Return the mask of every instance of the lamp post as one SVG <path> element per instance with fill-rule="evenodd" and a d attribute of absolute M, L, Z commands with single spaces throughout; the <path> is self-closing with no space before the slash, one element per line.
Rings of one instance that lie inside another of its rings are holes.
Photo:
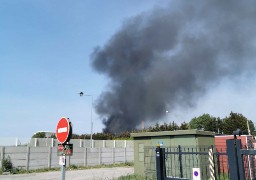
<path fill-rule="evenodd" d="M 92 140 L 93 126 L 93 122 L 92 118 L 93 120 L 92 116 L 93 102 L 93 95 L 85 94 L 82 92 L 79 93 L 80 97 L 85 96 L 91 96 L 91 127 L 90 142 L 90 147 L 92 148 L 93 147 L 92 144 Z"/>

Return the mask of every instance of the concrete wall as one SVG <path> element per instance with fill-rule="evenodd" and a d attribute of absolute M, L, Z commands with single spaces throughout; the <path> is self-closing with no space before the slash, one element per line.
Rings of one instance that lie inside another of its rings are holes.
<path fill-rule="evenodd" d="M 134 147 L 134 141 L 132 140 L 92 140 L 92 144 L 94 148 L 101 148 L 99 147 L 106 148 L 125 147 Z M 27 145 L 31 147 L 49 147 L 47 146 L 55 147 L 58 145 L 58 141 L 56 139 L 50 138 L 31 138 L 30 142 Z M 73 144 L 73 147 L 85 147 L 90 148 L 90 143 L 91 143 L 89 139 L 84 140 L 82 139 L 71 139 L 69 144 Z"/>
<path fill-rule="evenodd" d="M 0 147 L 3 146 L 21 146 L 40 147 L 49 147 L 47 146 L 55 147 L 59 144 L 58 143 L 57 139 L 49 138 L 0 138 Z M 92 140 L 93 147 L 133 147 L 133 140 Z M 90 147 L 90 140 L 88 139 L 71 139 L 70 142 L 75 147 Z"/>
<path fill-rule="evenodd" d="M 60 167 L 59 162 L 59 158 L 57 155 L 57 147 L 50 147 L 52 146 L 44 147 L 32 147 L 28 146 L 26 147 L 0 147 L 0 162 L 4 158 L 10 157 L 13 164 L 16 167 L 24 169 L 38 169 L 45 168 Z M 91 166 L 96 165 L 109 164 L 129 162 L 133 162 L 134 158 L 134 151 L 133 147 L 128 147 L 124 148 L 124 147 L 118 148 L 120 147 L 113 148 L 105 147 L 95 148 L 73 147 L 73 156 L 67 156 L 67 166 L 73 165 L 80 166 Z"/>

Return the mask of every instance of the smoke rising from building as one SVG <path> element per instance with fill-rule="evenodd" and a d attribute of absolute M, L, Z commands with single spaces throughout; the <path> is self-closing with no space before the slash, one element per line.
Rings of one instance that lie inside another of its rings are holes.
<path fill-rule="evenodd" d="M 126 130 L 134 129 L 143 121 L 157 121 L 164 115 L 167 109 L 171 112 L 172 109 L 178 106 L 189 108 L 193 107 L 198 97 L 203 96 L 210 86 L 218 83 L 221 79 L 234 77 L 243 75 L 246 72 L 251 72 L 255 69 L 256 23 L 256 1 L 251 1 L 211 0 L 207 1 L 201 0 L 195 1 L 174 1 L 170 3 L 168 7 L 163 8 L 157 7 L 152 10 L 126 20 L 121 27 L 110 39 L 103 47 L 96 47 L 91 56 L 92 64 L 95 70 L 109 77 L 109 89 L 102 93 L 96 104 L 96 110 L 103 120 L 105 127 L 104 131 L 117 133 Z"/>

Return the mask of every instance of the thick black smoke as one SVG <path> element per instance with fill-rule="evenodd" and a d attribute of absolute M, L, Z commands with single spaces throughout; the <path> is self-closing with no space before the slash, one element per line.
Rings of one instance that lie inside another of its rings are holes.
<path fill-rule="evenodd" d="M 170 110 L 181 105 L 185 108 L 191 107 L 196 103 L 196 99 L 204 94 L 210 86 L 217 83 L 223 78 L 230 78 L 255 69 L 256 41 L 256 1 L 216 0 L 180 1 L 173 1 L 167 8 L 155 8 L 150 12 L 144 13 L 125 21 L 119 31 L 113 35 L 109 42 L 102 47 L 96 47 L 91 57 L 93 66 L 97 71 L 106 75 L 110 78 L 110 88 L 102 94 L 96 106 L 97 113 L 102 117 L 105 127 L 105 132 L 119 132 L 134 129 L 143 121 L 157 121 L 164 115 L 166 109 Z"/>

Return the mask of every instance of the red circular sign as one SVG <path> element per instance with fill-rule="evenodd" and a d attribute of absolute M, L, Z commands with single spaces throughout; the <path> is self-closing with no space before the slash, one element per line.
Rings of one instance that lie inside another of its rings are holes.
<path fill-rule="evenodd" d="M 63 144 L 67 141 L 70 134 L 70 126 L 69 122 L 67 118 L 64 117 L 60 119 L 57 125 L 56 130 L 56 135 L 57 139 L 59 142 L 59 143 Z"/>

